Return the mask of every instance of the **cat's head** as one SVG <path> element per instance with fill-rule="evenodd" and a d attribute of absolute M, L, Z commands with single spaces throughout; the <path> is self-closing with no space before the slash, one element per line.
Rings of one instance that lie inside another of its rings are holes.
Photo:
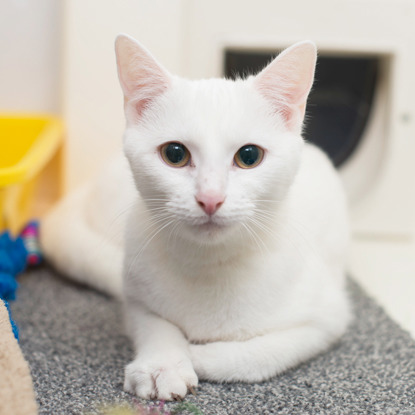
<path fill-rule="evenodd" d="M 258 75 L 244 80 L 213 79 L 196 81 L 185 80 L 171 75 L 152 57 L 150 53 L 133 39 L 121 34 L 116 41 L 116 49 L 119 79 L 124 93 L 127 124 L 124 140 L 124 148 L 138 189 L 155 221 L 168 229 L 180 229 L 183 234 L 205 243 L 221 240 L 241 230 L 256 227 L 266 227 L 266 221 L 277 202 L 284 199 L 294 179 L 300 163 L 303 142 L 301 132 L 307 97 L 313 81 L 317 49 L 312 42 L 298 43 L 283 52 Z"/>

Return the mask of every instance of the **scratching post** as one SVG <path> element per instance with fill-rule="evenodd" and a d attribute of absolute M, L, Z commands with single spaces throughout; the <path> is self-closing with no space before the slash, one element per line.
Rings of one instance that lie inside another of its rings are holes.
<path fill-rule="evenodd" d="M 0 399 L 0 415 L 33 415 L 37 414 L 37 409 L 29 367 L 23 356 L 19 346 L 13 334 L 10 322 L 9 315 L 4 303 L 0 299 Z"/>

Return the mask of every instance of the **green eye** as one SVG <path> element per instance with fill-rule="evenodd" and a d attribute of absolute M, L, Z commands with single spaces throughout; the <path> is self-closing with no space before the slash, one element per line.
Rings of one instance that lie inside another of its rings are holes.
<path fill-rule="evenodd" d="M 186 147 L 183 144 L 174 142 L 163 144 L 160 149 L 160 154 L 163 160 L 169 165 L 173 167 L 183 167 L 187 165 L 190 159 L 190 153 Z"/>
<path fill-rule="evenodd" d="M 234 161 L 237 166 L 244 169 L 247 169 L 255 167 L 260 164 L 262 160 L 264 155 L 264 151 L 259 147 L 255 145 L 245 145 L 238 150 L 234 157 Z"/>

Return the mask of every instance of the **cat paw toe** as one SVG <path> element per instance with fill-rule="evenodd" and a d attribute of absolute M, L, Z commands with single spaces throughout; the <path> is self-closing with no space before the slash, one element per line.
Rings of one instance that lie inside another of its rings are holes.
<path fill-rule="evenodd" d="M 135 394 L 141 398 L 146 399 L 156 399 L 169 401 L 174 400 L 179 400 L 183 399 L 189 390 L 193 390 L 197 387 L 198 379 L 196 374 L 190 364 L 184 365 L 179 364 L 175 365 L 143 365 L 140 361 L 135 361 L 126 366 L 125 375 L 124 390 L 130 393 Z"/>
<path fill-rule="evenodd" d="M 129 393 L 139 396 L 141 398 L 149 400 L 156 398 L 156 391 L 154 382 L 152 378 L 146 371 L 141 369 L 134 361 L 126 367 L 125 371 L 124 390 Z"/>

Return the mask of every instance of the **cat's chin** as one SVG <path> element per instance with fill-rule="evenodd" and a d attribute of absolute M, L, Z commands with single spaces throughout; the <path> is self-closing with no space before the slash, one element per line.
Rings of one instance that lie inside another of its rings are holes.
<path fill-rule="evenodd" d="M 196 232 L 204 232 L 208 234 L 220 233 L 226 229 L 226 226 L 222 225 L 212 222 L 207 222 L 207 223 L 195 226 L 196 230 Z"/>
<path fill-rule="evenodd" d="M 221 242 L 229 237 L 232 233 L 234 226 L 230 225 L 220 224 L 216 222 L 212 221 L 207 222 L 202 224 L 190 225 L 187 228 L 187 233 L 191 240 L 197 242 L 204 244 L 213 245 L 217 243 Z"/>

